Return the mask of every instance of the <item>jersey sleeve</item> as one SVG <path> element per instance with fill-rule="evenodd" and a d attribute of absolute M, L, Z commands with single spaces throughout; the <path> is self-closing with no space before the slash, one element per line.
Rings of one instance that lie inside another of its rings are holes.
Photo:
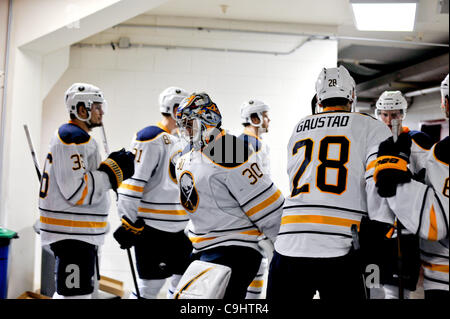
<path fill-rule="evenodd" d="M 448 137 L 445 146 L 437 144 L 428 154 L 426 168 L 426 184 L 413 180 L 410 182 L 397 186 L 396 196 L 387 199 L 389 205 L 404 226 L 410 231 L 419 235 L 419 237 L 432 241 L 440 240 L 448 236 L 449 224 L 449 182 L 448 159 L 444 162 L 439 160 L 435 153 L 437 148 L 441 147 L 446 152 L 448 152 Z"/>
<path fill-rule="evenodd" d="M 379 144 L 391 136 L 392 134 L 388 127 L 383 123 L 377 120 L 372 120 L 368 122 L 371 124 L 366 142 L 365 157 L 365 162 L 366 168 L 365 177 L 366 185 L 365 185 L 367 200 L 367 208 L 370 219 L 379 221 L 381 222 L 393 224 L 395 217 L 388 204 L 386 199 L 379 196 L 377 190 L 373 177 L 375 169 L 375 166 Z"/>
<path fill-rule="evenodd" d="M 93 205 L 103 200 L 103 194 L 112 187 L 107 176 L 104 172 L 96 170 L 88 170 L 87 167 L 91 166 L 78 150 L 76 144 L 56 144 L 46 159 L 54 165 L 53 171 L 60 190 L 65 199 L 69 201 L 72 205 Z"/>
<path fill-rule="evenodd" d="M 257 162 L 249 160 L 243 165 L 236 168 L 227 176 L 226 183 L 227 187 L 232 195 L 238 202 L 247 217 L 253 223 L 273 242 L 274 242 L 279 230 L 281 219 L 282 209 L 284 202 L 284 196 L 268 176 L 261 171 Z"/>
<path fill-rule="evenodd" d="M 130 148 L 136 152 L 134 165 L 135 171 L 133 176 L 122 183 L 118 190 L 119 197 L 117 205 L 119 217 L 126 216 L 132 221 L 136 221 L 138 207 L 143 195 L 144 189 L 147 183 L 158 166 L 161 152 L 161 145 L 157 142 L 159 141 L 141 142 L 134 140 L 133 141 Z"/>
<path fill-rule="evenodd" d="M 433 142 L 430 137 L 426 134 L 422 132 L 418 131 L 411 131 L 410 134 L 412 142 L 411 146 L 411 150 L 409 167 L 412 173 L 420 180 L 421 176 L 424 171 L 427 161 L 428 153 L 433 145 Z"/>

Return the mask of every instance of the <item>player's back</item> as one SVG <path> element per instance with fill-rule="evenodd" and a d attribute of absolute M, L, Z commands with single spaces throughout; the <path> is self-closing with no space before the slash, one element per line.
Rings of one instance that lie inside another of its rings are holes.
<path fill-rule="evenodd" d="M 276 248 L 282 255 L 301 257 L 335 257 L 347 254 L 351 246 L 351 224 L 359 226 L 361 218 L 367 214 L 366 191 L 366 167 L 375 159 L 379 144 L 391 135 L 387 126 L 368 115 L 343 111 L 341 112 L 325 112 L 304 118 L 296 125 L 288 145 L 288 173 L 290 181 L 290 195 L 286 197 L 280 231 L 276 243 Z"/>

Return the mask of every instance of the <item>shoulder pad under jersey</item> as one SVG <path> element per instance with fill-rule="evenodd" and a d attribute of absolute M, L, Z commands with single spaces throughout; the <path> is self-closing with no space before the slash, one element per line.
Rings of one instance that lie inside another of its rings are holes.
<path fill-rule="evenodd" d="M 448 136 L 444 138 L 444 139 L 437 143 L 434 149 L 434 154 L 437 159 L 442 162 L 443 162 L 448 165 L 449 164 L 450 154 L 449 155 L 450 149 L 450 141 L 449 136 Z"/>
<path fill-rule="evenodd" d="M 166 131 L 157 126 L 149 126 L 139 131 L 136 135 L 136 140 L 139 141 L 143 142 L 152 140 L 160 134 Z"/>
<path fill-rule="evenodd" d="M 89 134 L 77 125 L 70 123 L 69 123 L 62 125 L 58 130 L 58 135 L 61 141 L 65 144 L 80 144 L 87 143 L 90 139 L 91 138 Z"/>
<path fill-rule="evenodd" d="M 377 119 L 372 115 L 367 113 L 361 112 L 356 112 L 354 113 L 358 113 L 358 114 L 366 116 L 378 121 L 378 119 Z"/>
<path fill-rule="evenodd" d="M 256 137 L 243 133 L 238 138 L 244 141 L 244 143 L 251 145 L 256 152 L 257 152 L 261 149 L 262 145 L 260 141 Z"/>
<path fill-rule="evenodd" d="M 220 166 L 227 168 L 232 168 L 237 167 L 243 164 L 248 161 L 249 157 L 254 153 L 247 143 L 233 135 L 225 134 L 225 135 L 208 144 L 206 148 L 202 151 L 204 155 L 208 157 L 212 162 Z"/>
<path fill-rule="evenodd" d="M 429 150 L 434 144 L 434 143 L 430 136 L 422 131 L 410 130 L 408 133 L 412 140 L 419 146 L 424 149 Z"/>

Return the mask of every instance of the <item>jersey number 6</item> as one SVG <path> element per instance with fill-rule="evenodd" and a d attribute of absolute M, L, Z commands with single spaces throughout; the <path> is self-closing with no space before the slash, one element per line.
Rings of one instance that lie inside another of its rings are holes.
<path fill-rule="evenodd" d="M 317 166 L 316 179 L 316 186 L 320 191 L 335 194 L 341 194 L 346 190 L 347 176 L 348 169 L 345 165 L 349 159 L 349 153 L 350 141 L 344 136 L 327 136 L 320 141 L 318 159 L 321 164 Z M 310 164 L 313 151 L 314 141 L 310 138 L 298 141 L 294 145 L 292 152 L 292 156 L 295 156 L 300 148 L 305 147 L 304 158 L 293 179 L 292 184 L 293 184 L 291 196 L 294 197 L 301 193 L 308 193 L 310 189 L 310 185 L 308 183 L 298 186 L 300 180 L 306 169 Z M 329 144 L 337 144 L 340 148 L 339 159 L 328 159 Z M 337 170 L 337 180 L 336 184 L 328 184 L 326 180 L 326 175 L 327 169 L 333 169 Z"/>

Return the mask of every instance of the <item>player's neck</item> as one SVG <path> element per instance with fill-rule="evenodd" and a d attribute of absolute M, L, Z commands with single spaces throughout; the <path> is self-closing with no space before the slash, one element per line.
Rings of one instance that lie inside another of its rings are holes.
<path fill-rule="evenodd" d="M 171 132 L 175 130 L 176 128 L 176 124 L 174 120 L 170 117 L 163 117 L 161 121 L 159 122 L 168 130 L 166 131 Z"/>
<path fill-rule="evenodd" d="M 91 130 L 92 129 L 88 127 L 87 123 L 78 119 L 72 119 L 68 122 L 70 123 L 78 126 L 86 132 L 89 133 Z"/>
<path fill-rule="evenodd" d="M 251 126 L 246 126 L 244 129 L 244 133 L 246 133 L 246 134 L 254 136 L 259 138 L 259 129 L 256 127 L 249 125 Z"/>

